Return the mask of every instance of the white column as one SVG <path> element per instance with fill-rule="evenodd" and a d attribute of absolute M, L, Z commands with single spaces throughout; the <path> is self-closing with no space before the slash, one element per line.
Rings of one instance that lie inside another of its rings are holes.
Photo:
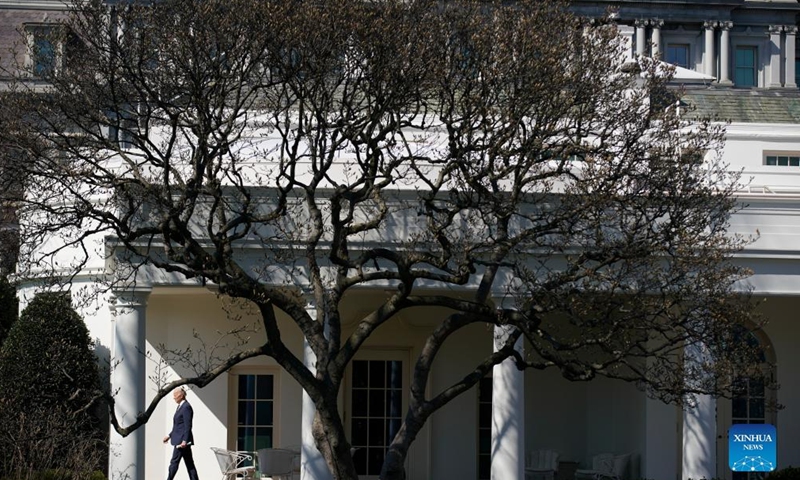
<path fill-rule="evenodd" d="M 695 408 L 684 410 L 683 417 L 683 435 L 682 480 L 704 478 L 708 479 L 717 478 L 716 441 L 717 432 L 716 417 L 716 401 L 711 395 L 698 395 Z M 689 346 L 685 352 L 685 361 L 688 366 L 693 362 L 704 361 L 703 357 L 705 353 L 700 346 Z"/>
<path fill-rule="evenodd" d="M 657 59 L 661 59 L 662 55 L 661 36 L 661 28 L 665 21 L 658 19 L 653 19 L 649 22 L 652 27 L 652 57 Z"/>
<path fill-rule="evenodd" d="M 640 19 L 635 21 L 635 25 L 636 31 L 635 35 L 636 37 L 636 55 L 638 56 L 645 55 L 646 45 L 646 32 L 647 20 Z"/>
<path fill-rule="evenodd" d="M 659 399 L 646 398 L 645 403 L 645 431 L 649 433 L 644 437 L 643 455 L 641 469 L 641 478 L 652 479 L 679 479 L 679 466 L 676 460 L 680 455 L 678 448 L 681 443 L 678 437 L 679 414 L 680 410 L 676 406 L 665 403 Z M 700 480 L 699 476 L 694 480 Z"/>
<path fill-rule="evenodd" d="M 302 398 L 301 437 L 301 480 L 331 480 L 333 477 L 322 455 L 316 447 L 313 435 L 313 423 L 316 413 L 316 409 L 313 401 L 304 389 Z M 304 339 L 303 348 L 303 358 L 305 366 L 314 374 L 316 370 L 316 356 L 307 339 Z M 316 309 L 310 305 L 307 310 L 311 318 L 316 318 Z"/>
<path fill-rule="evenodd" d="M 733 25 L 729 20 L 725 22 L 720 22 L 721 35 L 720 36 L 720 62 L 719 83 L 723 85 L 731 85 L 732 83 L 730 79 L 730 31 Z"/>
<path fill-rule="evenodd" d="M 704 73 L 712 76 L 716 76 L 714 70 L 715 59 L 714 40 L 714 29 L 718 22 L 708 21 L 703 23 L 703 27 L 705 30 L 705 39 L 704 62 Z"/>
<path fill-rule="evenodd" d="M 785 42 L 785 88 L 797 88 L 798 86 L 795 80 L 796 72 L 795 66 L 796 54 L 796 36 L 798 31 L 798 27 L 794 25 L 788 25 L 783 27 L 786 35 Z"/>
<path fill-rule="evenodd" d="M 113 339 L 111 355 L 112 366 L 111 375 L 111 386 L 115 396 L 115 412 L 120 424 L 125 427 L 134 422 L 138 413 L 142 412 L 145 407 L 146 372 L 145 351 L 146 305 L 150 291 L 148 287 L 114 293 L 113 305 L 112 335 Z M 145 480 L 145 428 L 141 427 L 123 439 L 112 427 L 110 440 L 111 444 L 109 459 L 109 477 L 113 480 Z"/>
<path fill-rule="evenodd" d="M 524 415 L 525 411 L 524 394 L 524 372 L 518 369 L 513 360 L 509 358 L 493 368 L 492 397 L 492 413 L 491 480 L 524 479 L 525 443 L 524 435 L 525 431 Z M 494 351 L 498 350 L 504 343 L 509 331 L 502 327 L 494 327 Z M 515 349 L 522 352 L 523 348 L 523 341 L 522 336 L 515 345 Z"/>
<path fill-rule="evenodd" d="M 783 26 L 777 25 L 769 25 L 769 35 L 770 39 L 769 46 L 769 56 L 770 58 L 769 69 L 768 88 L 778 88 L 782 87 L 781 74 L 781 33 L 783 30 Z"/>

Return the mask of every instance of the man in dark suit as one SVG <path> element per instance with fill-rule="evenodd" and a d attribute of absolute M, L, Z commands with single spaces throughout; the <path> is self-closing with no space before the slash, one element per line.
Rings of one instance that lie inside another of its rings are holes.
<path fill-rule="evenodd" d="M 168 471 L 168 480 L 173 480 L 177 472 L 180 460 L 183 459 L 187 468 L 190 480 L 198 480 L 198 474 L 193 460 L 192 451 L 193 438 L 192 429 L 193 411 L 191 406 L 185 399 L 186 393 L 181 386 L 173 391 L 173 397 L 178 406 L 173 418 L 173 425 L 172 430 L 163 440 L 164 444 L 170 441 L 174 448 Z"/>

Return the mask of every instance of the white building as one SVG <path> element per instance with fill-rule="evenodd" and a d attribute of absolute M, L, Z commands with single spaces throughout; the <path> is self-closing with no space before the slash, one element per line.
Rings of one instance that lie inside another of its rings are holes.
<path fill-rule="evenodd" d="M 723 158 L 748 180 L 738 196 L 746 207 L 732 219 L 732 232 L 759 236 L 737 259 L 754 271 L 749 280 L 757 296 L 766 299 L 760 308 L 769 321 L 761 338 L 777 366 L 773 374 L 781 388 L 775 393 L 753 385 L 747 396 L 731 400 L 702 398 L 697 410 L 688 413 L 648 398 L 630 384 L 601 378 L 585 383 L 570 383 L 554 371 L 519 371 L 500 365 L 478 390 L 463 395 L 431 418 L 412 447 L 407 463 L 409 480 L 484 479 L 491 468 L 493 480 L 522 478 L 526 451 L 553 449 L 560 453 L 559 479 L 569 478 L 574 468 L 590 468 L 592 457 L 600 453 L 631 454 L 624 478 L 665 480 L 710 478 L 740 479 L 727 468 L 727 429 L 734 423 L 773 423 L 778 429 L 778 468 L 800 463 L 800 383 L 796 382 L 794 364 L 800 361 L 800 332 L 794 316 L 800 309 L 800 101 L 797 40 L 800 5 L 796 1 L 710 0 L 696 2 L 628 0 L 610 1 L 576 1 L 577 12 L 599 17 L 609 4 L 619 8 L 615 17 L 631 40 L 631 55 L 660 55 L 666 62 L 682 67 L 676 80 L 688 88 L 680 108 L 730 119 Z M 98 298 L 96 308 L 83 311 L 91 334 L 112 359 L 123 361 L 112 371 L 112 385 L 120 388 L 117 409 L 124 421 L 147 406 L 156 392 L 150 379 L 191 374 L 181 366 L 161 364 L 159 345 L 199 347 L 198 338 L 214 338 L 230 316 L 241 317 L 241 324 L 256 321 L 259 314 L 216 296 L 212 288 L 164 274 L 155 274 L 134 289 Z M 203 389 L 192 390 L 188 397 L 195 409 L 195 458 L 202 476 L 211 478 L 220 472 L 210 446 L 249 451 L 262 446 L 303 446 L 302 480 L 329 479 L 325 465 L 308 448 L 314 444 L 308 429 L 314 411 L 299 385 L 266 356 L 241 363 Z M 373 421 L 391 429 L 398 423 L 407 403 L 409 371 L 438 318 L 436 312 L 404 314 L 374 334 L 352 363 L 341 397 L 344 418 L 366 478 L 374 478 L 368 448 L 375 445 L 366 425 Z M 166 400 L 157 407 L 147 426 L 124 439 L 112 435 L 111 475 L 117 479 L 121 470 L 135 480 L 164 477 L 172 450 L 160 442 L 171 424 L 173 408 Z M 494 348 L 483 326 L 459 332 L 457 340 L 446 344 L 429 382 L 432 390 L 451 384 Z M 59 10 L 46 2 L 0 0 L 1 41 L 8 42 L 9 27 L 27 24 L 32 35 Z M 354 298 L 343 311 L 358 319 L 386 295 L 383 291 L 371 291 Z M 304 358 L 304 338 L 292 321 L 282 319 L 282 338 L 297 356 Z M 108 268 L 108 260 L 99 254 L 86 268 L 82 282 L 89 286 L 93 275 Z M 390 399 L 380 412 L 369 411 L 364 399 L 371 394 Z M 786 407 L 776 412 L 764 408 L 771 399 Z"/>

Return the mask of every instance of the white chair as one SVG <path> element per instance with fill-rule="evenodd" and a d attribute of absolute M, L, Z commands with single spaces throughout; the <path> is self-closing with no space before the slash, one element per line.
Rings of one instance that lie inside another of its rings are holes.
<path fill-rule="evenodd" d="M 536 450 L 526 454 L 525 480 L 554 480 L 558 469 L 559 453 L 553 450 Z"/>
<path fill-rule="evenodd" d="M 296 452 L 288 449 L 273 449 L 261 449 L 257 451 L 259 470 L 262 477 L 267 477 L 273 480 L 292 480 L 295 464 Z"/>
<path fill-rule="evenodd" d="M 592 460 L 592 469 L 578 469 L 575 473 L 575 480 L 601 480 L 605 479 L 618 480 L 627 480 L 631 454 L 616 455 L 609 453 L 604 453 L 593 456 Z"/>
<path fill-rule="evenodd" d="M 236 480 L 240 478 L 248 480 L 255 480 L 255 466 L 251 465 L 245 465 L 245 462 L 253 462 L 253 456 L 250 452 L 232 451 L 215 447 L 211 447 L 217 459 L 224 480 Z"/>

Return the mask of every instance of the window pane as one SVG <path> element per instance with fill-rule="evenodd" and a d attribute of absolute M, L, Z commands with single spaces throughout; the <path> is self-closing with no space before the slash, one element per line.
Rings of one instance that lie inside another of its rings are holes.
<path fill-rule="evenodd" d="M 273 425 L 273 401 L 260 401 L 256 403 L 256 420 L 258 425 L 267 426 Z"/>
<path fill-rule="evenodd" d="M 369 361 L 369 388 L 384 388 L 386 385 L 385 379 L 386 377 L 385 366 L 383 361 Z"/>
<path fill-rule="evenodd" d="M 240 450 L 250 451 L 254 451 L 254 429 L 251 427 L 239 427 L 238 430 L 237 449 Z"/>
<path fill-rule="evenodd" d="M 256 429 L 255 450 L 266 448 L 272 448 L 273 444 L 272 439 L 272 428 L 266 427 L 258 427 Z"/>
<path fill-rule="evenodd" d="M 368 361 L 356 360 L 353 363 L 352 373 L 353 381 L 353 388 L 365 388 L 369 385 L 367 384 L 368 376 Z"/>
<path fill-rule="evenodd" d="M 239 401 L 238 418 L 238 425 L 255 425 L 255 401 Z"/>
<path fill-rule="evenodd" d="M 778 165 L 781 166 L 788 166 L 788 157 L 784 156 L 779 156 L 778 159 Z"/>
<path fill-rule="evenodd" d="M 368 448 L 368 462 L 367 475 L 379 475 L 383 464 L 384 458 L 384 448 Z"/>
<path fill-rule="evenodd" d="M 258 399 L 267 400 L 273 399 L 273 375 L 258 375 L 257 377 L 256 384 L 257 388 L 256 393 Z"/>
<path fill-rule="evenodd" d="M 386 412 L 385 409 L 385 390 L 369 390 L 369 417 L 384 417 Z"/>
<path fill-rule="evenodd" d="M 352 442 L 353 446 L 367 446 L 367 441 L 368 423 L 367 419 L 354 419 L 352 422 Z"/>
<path fill-rule="evenodd" d="M 789 165 L 792 166 L 800 166 L 800 157 L 791 156 L 793 157 L 789 157 Z"/>
<path fill-rule="evenodd" d="M 667 46 L 666 57 L 666 62 L 672 64 L 685 68 L 689 68 L 689 46 L 687 45 L 672 44 Z"/>
<path fill-rule="evenodd" d="M 755 419 L 762 419 L 765 417 L 764 398 L 760 399 L 750 399 L 749 403 L 750 411 L 749 411 L 751 422 Z"/>
<path fill-rule="evenodd" d="M 491 402 L 492 398 L 492 377 L 486 377 L 481 379 L 479 385 L 479 402 Z"/>
<path fill-rule="evenodd" d="M 352 390 L 352 415 L 355 417 L 366 417 L 368 413 L 368 401 L 367 390 L 362 389 L 358 390 Z"/>
<path fill-rule="evenodd" d="M 747 400 L 741 397 L 737 397 L 732 400 L 732 416 L 735 418 L 747 418 Z"/>
<path fill-rule="evenodd" d="M 353 454 L 353 459 L 355 466 L 356 472 L 360 475 L 366 475 L 367 453 L 367 449 L 363 448 L 358 448 Z"/>
<path fill-rule="evenodd" d="M 402 361 L 386 361 L 387 379 L 387 385 L 391 388 L 397 389 L 401 389 L 403 385 L 402 372 Z"/>
<path fill-rule="evenodd" d="M 392 419 L 387 421 L 386 426 L 386 436 L 385 445 L 390 445 L 395 436 L 399 430 L 401 425 L 401 419 Z"/>
<path fill-rule="evenodd" d="M 384 420 L 380 419 L 369 419 L 369 431 L 368 433 L 369 445 L 374 446 L 384 446 Z"/>
<path fill-rule="evenodd" d="M 400 418 L 402 415 L 402 390 L 390 390 L 386 392 L 387 399 L 387 403 L 386 408 L 387 416 L 395 418 Z"/>
<path fill-rule="evenodd" d="M 777 165 L 777 156 L 767 156 L 766 159 L 766 165 Z"/>
<path fill-rule="evenodd" d="M 239 375 L 239 393 L 238 395 L 239 399 L 255 399 L 255 376 L 251 375 Z"/>

